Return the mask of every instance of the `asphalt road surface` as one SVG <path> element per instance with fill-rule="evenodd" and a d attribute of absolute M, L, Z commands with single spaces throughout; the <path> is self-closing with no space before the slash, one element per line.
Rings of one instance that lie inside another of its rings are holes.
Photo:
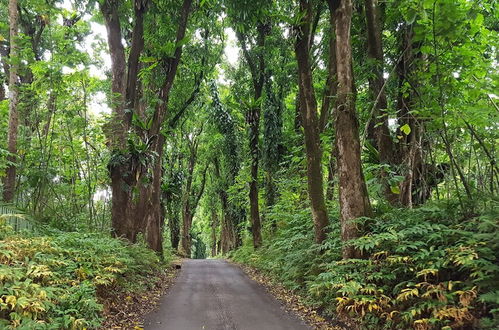
<path fill-rule="evenodd" d="M 192 330 L 196 329 L 215 330 L 285 330 L 298 330 L 309 329 L 300 319 L 284 311 L 277 300 L 267 293 L 263 287 L 246 276 L 239 267 L 222 260 L 187 260 L 182 264 L 182 269 L 171 289 L 161 300 L 157 310 L 146 316 L 145 329 L 150 330 Z"/>

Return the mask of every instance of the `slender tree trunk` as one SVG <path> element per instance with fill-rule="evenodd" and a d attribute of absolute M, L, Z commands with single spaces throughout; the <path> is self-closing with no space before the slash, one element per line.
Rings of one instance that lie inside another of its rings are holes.
<path fill-rule="evenodd" d="M 337 72 L 336 41 L 336 37 L 335 33 L 336 25 L 336 20 L 335 9 L 328 3 L 330 15 L 329 18 L 331 34 L 329 41 L 328 71 L 328 75 L 326 83 L 326 88 L 322 102 L 320 122 L 320 129 L 322 133 L 325 130 L 330 120 L 332 112 L 334 114 L 336 110 L 336 106 L 334 98 L 336 98 L 338 89 Z M 333 141 L 332 151 L 330 154 L 327 170 L 326 201 L 330 201 L 333 200 L 334 190 L 334 181 L 336 174 L 336 149 Z"/>
<path fill-rule="evenodd" d="M 231 205 L 229 204 L 227 192 L 222 187 L 218 192 L 222 208 L 221 230 L 220 241 L 220 249 L 223 254 L 227 253 L 234 248 L 237 244 L 237 235 L 236 231 L 234 227 L 234 212 Z M 214 171 L 218 181 L 222 181 L 220 170 L 220 165 L 218 159 L 215 158 L 214 163 Z"/>
<path fill-rule="evenodd" d="M 269 210 L 275 205 L 277 197 L 277 188 L 274 177 L 275 173 L 270 171 L 266 171 L 265 174 L 265 188 L 266 206 L 267 210 Z M 272 222 L 272 230 L 278 229 L 277 228 L 277 223 L 275 217 L 274 218 Z"/>
<path fill-rule="evenodd" d="M 259 153 L 259 131 L 261 106 L 257 105 L 248 110 L 246 117 L 249 130 L 248 134 L 249 142 L 249 148 L 251 160 L 251 179 L 249 185 L 250 217 L 251 221 L 251 230 L 253 238 L 253 242 L 254 248 L 258 248 L 262 244 L 260 215 L 259 208 L 258 177 Z M 254 102 L 260 100 L 262 95 L 265 77 L 265 67 L 264 54 L 265 38 L 268 31 L 268 26 L 260 22 L 257 27 L 258 32 L 257 36 L 256 47 L 250 50 L 247 49 L 246 40 L 242 33 L 238 33 L 237 35 L 242 47 L 244 57 L 249 67 L 253 82 Z M 255 63 L 253 58 L 257 58 Z"/>
<path fill-rule="evenodd" d="M 112 234 L 116 237 L 123 237 L 133 242 L 135 241 L 135 235 L 129 207 L 130 197 L 130 192 L 123 187 L 132 187 L 134 183 L 133 177 L 128 174 L 129 166 L 118 158 L 120 154 L 124 153 L 126 149 L 126 131 L 127 133 L 125 110 L 126 74 L 126 67 L 125 52 L 122 42 L 121 26 L 118 11 L 118 2 L 111 0 L 107 0 L 101 6 L 101 11 L 105 19 L 108 36 L 108 44 L 111 57 L 112 84 L 111 87 L 112 94 L 113 120 L 109 123 L 107 135 L 110 141 L 110 148 L 112 152 L 117 154 L 116 161 L 110 162 L 109 167 L 111 181 L 112 199 L 111 216 Z"/>
<path fill-rule="evenodd" d="M 191 256 L 191 237 L 190 230 L 192 226 L 192 221 L 193 217 L 187 205 L 186 206 L 183 211 L 182 215 L 183 225 L 182 223 L 181 246 L 182 250 L 180 252 L 188 258 L 192 257 Z"/>
<path fill-rule="evenodd" d="M 334 8 L 330 8 L 330 16 L 329 20 L 330 24 L 330 31 L 331 31 L 329 39 L 328 70 L 328 74 L 324 93 L 322 101 L 319 126 L 320 133 L 325 132 L 324 131 L 330 120 L 331 116 L 332 108 L 334 112 L 335 103 L 334 100 L 337 94 L 337 83 L 336 60 L 336 40 L 335 33 L 336 19 L 334 13 Z"/>
<path fill-rule="evenodd" d="M 211 256 L 214 257 L 216 256 L 218 252 L 217 247 L 217 237 L 216 232 L 219 224 L 218 215 L 215 207 L 213 207 L 211 211 L 211 241 L 212 245 L 211 250 Z"/>
<path fill-rule="evenodd" d="M 176 206 L 176 202 L 170 192 L 163 191 L 162 194 L 163 194 L 162 198 L 164 201 L 166 213 L 165 215 L 168 220 L 168 225 L 170 232 L 170 240 L 171 246 L 173 250 L 177 250 L 179 245 L 180 237 L 180 226 L 179 211 Z"/>
<path fill-rule="evenodd" d="M 385 81 L 383 76 L 384 58 L 382 44 L 381 22 L 378 4 L 378 0 L 365 0 L 366 17 L 367 27 L 367 35 L 368 57 L 375 62 L 374 75 L 370 76 L 369 82 L 371 97 L 374 102 L 374 110 L 372 118 L 369 119 L 374 125 L 375 146 L 378 150 L 380 160 L 380 164 L 393 165 L 393 143 L 388 126 L 387 100 L 384 87 Z M 392 192 L 387 176 L 387 172 L 383 170 L 381 174 L 381 178 L 383 182 L 383 192 L 386 199 L 391 203 L 396 203 L 398 196 Z"/>
<path fill-rule="evenodd" d="M 406 172 L 404 179 L 400 187 L 400 193 L 399 198 L 400 204 L 406 207 L 412 208 L 414 204 L 414 193 L 418 188 L 415 182 L 421 182 L 422 170 L 423 166 L 422 159 L 422 129 L 420 124 L 413 118 L 408 121 L 411 128 L 410 136 L 407 136 L 407 144 L 404 155 L 403 162 L 405 166 Z"/>
<path fill-rule="evenodd" d="M 14 199 L 16 178 L 17 145 L 19 118 L 18 108 L 19 98 L 19 80 L 18 76 L 19 64 L 18 28 L 18 23 L 19 17 L 17 0 L 9 0 L 9 20 L 10 42 L 10 52 L 9 56 L 11 61 L 9 76 L 9 115 L 8 134 L 7 149 L 9 153 L 7 158 L 8 164 L 6 171 L 6 175 L 4 182 L 3 198 L 5 202 L 10 202 Z"/>
<path fill-rule="evenodd" d="M 402 164 L 404 179 L 400 184 L 399 203 L 403 206 L 412 208 L 415 202 L 414 197 L 416 191 L 423 187 L 419 187 L 420 183 L 425 181 L 421 179 L 423 172 L 423 148 L 422 150 L 424 128 L 422 122 L 415 117 L 411 112 L 415 103 L 413 90 L 405 91 L 405 85 L 410 81 L 411 75 L 411 67 L 414 61 L 413 45 L 414 41 L 412 39 L 413 34 L 411 25 L 402 26 L 400 47 L 401 59 L 398 64 L 397 72 L 399 77 L 399 87 L 397 104 L 398 110 L 398 120 L 399 126 L 408 125 L 411 129 L 409 134 L 400 131 L 399 135 L 403 137 L 400 141 L 396 156 L 396 162 Z M 410 86 L 414 87 L 416 85 L 413 81 Z"/>
<path fill-rule="evenodd" d="M 0 102 L 6 99 L 6 93 L 4 85 L 4 79 L 2 79 L 4 78 L 0 79 Z"/>
<path fill-rule="evenodd" d="M 145 236 L 149 247 L 162 254 L 162 227 L 163 219 L 161 219 L 160 205 L 161 187 L 162 165 L 162 158 L 165 140 L 164 136 L 161 132 L 161 128 L 165 120 L 167 114 L 169 97 L 176 75 L 182 54 L 182 45 L 179 43 L 184 39 L 192 3 L 192 0 L 184 0 L 180 9 L 180 14 L 176 34 L 176 42 L 177 46 L 172 57 L 167 59 L 165 69 L 167 69 L 167 73 L 165 82 L 158 94 L 160 101 L 153 116 L 153 121 L 151 127 L 148 132 L 148 136 L 157 137 L 152 144 L 152 149 L 157 155 L 153 167 L 153 177 L 152 186 L 148 193 L 148 199 L 151 207 L 146 210 L 145 223 Z"/>
<path fill-rule="evenodd" d="M 329 158 L 328 169 L 328 181 L 326 191 L 326 200 L 328 201 L 332 201 L 334 197 L 334 190 L 336 170 L 336 164 L 337 158 L 335 152 L 335 148 L 333 144 L 333 149 L 331 153 Z"/>
<path fill-rule="evenodd" d="M 258 248 L 262 244 L 261 227 L 259 207 L 258 178 L 259 149 L 258 144 L 259 135 L 260 108 L 256 107 L 249 111 L 247 118 L 249 126 L 249 145 L 251 156 L 251 176 L 249 194 L 250 208 L 251 228 L 254 248 Z"/>
<path fill-rule="evenodd" d="M 315 239 L 316 243 L 320 244 L 325 240 L 326 236 L 327 227 L 329 223 L 327 211 L 324 198 L 322 168 L 321 162 L 322 152 L 320 145 L 319 130 L 319 122 L 317 112 L 317 104 L 313 87 L 309 56 L 309 39 L 310 33 L 309 28 L 312 16 L 311 8 L 311 4 L 305 0 L 301 0 L 300 3 L 301 10 L 305 15 L 303 22 L 299 28 L 295 47 L 295 51 L 298 64 L 300 105 L 302 124 L 304 131 L 305 148 L 307 157 L 307 166 L 308 192 L 314 224 Z"/>
<path fill-rule="evenodd" d="M 278 94 L 274 92 L 271 79 L 267 79 L 265 85 L 266 95 L 263 114 L 264 120 L 263 140 L 264 144 L 263 153 L 263 165 L 265 172 L 265 204 L 267 212 L 275 205 L 278 195 L 278 191 L 276 181 L 276 175 L 280 165 L 282 157 L 282 132 L 283 122 L 282 117 L 283 105 L 282 101 L 283 95 L 283 89 L 280 85 Z M 275 216 L 272 222 L 272 231 L 278 227 Z"/>
<path fill-rule="evenodd" d="M 338 95 L 336 118 L 336 143 L 338 159 L 339 192 L 340 210 L 341 234 L 342 241 L 346 243 L 350 240 L 359 236 L 359 230 L 354 220 L 360 217 L 371 215 L 371 209 L 361 165 L 361 155 L 358 126 L 355 105 L 355 96 L 352 66 L 352 53 L 350 37 L 352 10 L 352 0 L 341 0 L 336 11 L 336 33 L 337 41 L 336 45 L 337 55 Z M 361 252 L 346 244 L 343 249 L 343 259 L 359 257 Z M 333 9 L 332 1 L 330 5 Z"/>

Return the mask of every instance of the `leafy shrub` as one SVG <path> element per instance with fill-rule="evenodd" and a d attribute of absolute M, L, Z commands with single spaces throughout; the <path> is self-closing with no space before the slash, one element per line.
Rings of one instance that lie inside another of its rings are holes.
<path fill-rule="evenodd" d="M 73 329 L 94 328 L 99 326 L 102 308 L 97 299 L 97 291 L 102 290 L 112 290 L 121 289 L 132 283 L 137 286 L 153 273 L 158 270 L 161 264 L 157 256 L 151 251 L 139 245 L 129 245 L 119 240 L 110 238 L 100 234 L 86 234 L 54 232 L 50 235 L 37 237 L 9 236 L 0 242 L 0 327 L 18 327 L 26 329 Z"/>
<path fill-rule="evenodd" d="M 365 252 L 366 259 L 341 260 L 341 245 L 338 224 L 333 215 L 330 234 L 323 246 L 317 247 L 312 242 L 311 217 L 305 212 L 285 212 L 281 209 L 282 227 L 261 250 L 255 252 L 248 246 L 244 246 L 233 255 L 236 261 L 246 263 L 269 272 L 289 287 L 301 291 L 311 303 L 323 309 L 326 313 L 355 318 L 368 328 L 404 329 L 467 328 L 471 327 L 492 328 L 499 326 L 499 253 L 499 213 L 497 208 L 490 207 L 480 215 L 469 216 L 460 214 L 457 205 L 432 203 L 414 210 L 402 209 L 392 210 L 373 219 L 362 219 L 364 229 L 368 234 L 350 243 Z"/>
<path fill-rule="evenodd" d="M 360 260 L 335 261 L 328 263 L 327 270 L 319 275 L 310 286 L 310 292 L 326 301 L 336 300 L 336 311 L 341 314 L 355 314 L 365 318 L 366 322 L 389 327 L 429 329 L 435 327 L 449 326 L 453 328 L 477 325 L 479 319 L 483 318 L 482 326 L 495 323 L 488 318 L 496 316 L 498 306 L 493 297 L 497 292 L 497 284 L 499 280 L 499 269 L 497 255 L 499 240 L 496 235 L 499 225 L 497 213 L 493 212 L 471 218 L 463 218 L 456 211 L 455 205 L 438 205 L 434 204 L 414 210 L 395 210 L 377 219 L 369 225 L 369 234 L 353 241 L 353 245 L 367 253 L 371 257 Z"/>

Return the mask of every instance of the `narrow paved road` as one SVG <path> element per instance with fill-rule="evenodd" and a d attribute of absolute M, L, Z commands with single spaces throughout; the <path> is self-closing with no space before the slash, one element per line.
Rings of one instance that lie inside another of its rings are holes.
<path fill-rule="evenodd" d="M 145 330 L 192 330 L 196 329 L 215 330 L 235 329 L 240 330 L 300 330 L 309 329 L 297 317 L 286 313 L 275 299 L 266 292 L 264 288 L 249 278 L 236 266 L 221 260 L 188 260 L 183 263 L 181 272 L 167 295 L 163 297 L 157 310 L 146 317 Z"/>

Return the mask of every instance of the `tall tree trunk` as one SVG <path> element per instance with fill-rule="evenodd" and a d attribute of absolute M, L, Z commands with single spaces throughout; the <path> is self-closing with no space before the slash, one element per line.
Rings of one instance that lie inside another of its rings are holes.
<path fill-rule="evenodd" d="M 222 253 L 225 254 L 237 246 L 237 235 L 236 231 L 234 227 L 234 214 L 233 207 L 229 204 L 227 192 L 224 188 L 218 190 L 218 192 L 222 208 L 221 230 L 220 239 L 220 248 Z M 222 181 L 220 170 L 220 166 L 219 162 L 216 157 L 214 160 L 214 172 L 216 177 L 219 182 Z"/>
<path fill-rule="evenodd" d="M 184 39 L 192 3 L 192 0 L 184 0 L 180 9 L 179 23 L 177 27 L 175 44 L 178 45 L 175 49 L 174 55 L 165 61 L 165 68 L 167 72 L 166 78 L 158 96 L 161 101 L 158 105 L 154 114 L 151 127 L 147 133 L 149 137 L 155 137 L 152 145 L 152 149 L 157 155 L 154 160 L 152 185 L 149 190 L 148 197 L 149 195 L 150 207 L 146 211 L 145 224 L 145 236 L 149 247 L 162 254 L 162 227 L 163 219 L 161 218 L 160 205 L 163 149 L 164 149 L 165 138 L 161 131 L 164 122 L 167 114 L 169 97 L 176 75 L 182 52 L 182 47 L 181 40 Z"/>
<path fill-rule="evenodd" d="M 112 71 L 113 113 L 115 117 L 106 129 L 111 141 L 110 146 L 113 156 L 109 166 L 111 177 L 112 199 L 112 219 L 113 235 L 120 237 L 124 237 L 134 242 L 139 231 L 143 231 L 149 247 L 160 253 L 162 252 L 162 232 L 163 220 L 161 216 L 161 205 L 160 201 L 161 191 L 162 157 L 165 138 L 160 132 L 166 113 L 169 96 L 177 70 L 182 52 L 181 44 L 176 48 L 173 56 L 165 60 L 165 68 L 167 72 L 165 82 L 158 93 L 161 100 L 154 113 L 151 128 L 146 132 L 140 132 L 154 139 L 150 148 L 156 155 L 153 163 L 146 166 L 152 167 L 152 184 L 147 186 L 143 184 L 141 178 L 146 174 L 148 169 L 134 163 L 127 155 L 126 144 L 127 136 L 131 123 L 131 117 L 125 109 L 134 110 L 136 103 L 136 94 L 139 58 L 144 45 L 143 36 L 143 16 L 147 7 L 147 1 L 141 0 L 134 0 L 135 21 L 129 58 L 127 66 L 122 39 L 119 15 L 119 1 L 113 0 L 105 0 L 101 6 L 101 10 L 105 19 L 108 35 L 108 41 L 112 63 Z M 192 0 L 184 0 L 180 11 L 179 24 L 177 28 L 176 39 L 176 45 L 184 38 Z M 138 202 L 132 201 L 132 194 L 134 186 L 139 193 Z"/>
<path fill-rule="evenodd" d="M 336 16 L 334 13 L 335 8 L 332 8 L 328 2 L 330 14 L 329 18 L 330 28 L 328 67 L 328 76 L 326 82 L 326 88 L 324 94 L 321 108 L 320 125 L 320 131 L 323 133 L 330 121 L 331 113 L 336 112 L 336 105 L 333 98 L 337 96 L 338 83 L 337 79 L 336 50 L 336 37 L 335 33 L 336 23 Z M 333 200 L 334 190 L 334 179 L 336 175 L 336 158 L 337 158 L 333 141 L 332 151 L 330 154 L 327 170 L 326 201 L 330 201 Z"/>
<path fill-rule="evenodd" d="M 211 250 L 211 256 L 214 257 L 216 256 L 218 252 L 217 247 L 217 237 L 216 233 L 219 223 L 217 211 L 215 207 L 212 207 L 211 212 L 211 241 L 212 245 Z"/>
<path fill-rule="evenodd" d="M 368 56 L 375 64 L 374 71 L 374 75 L 370 76 L 369 82 L 371 97 L 374 103 L 372 118 L 368 119 L 374 124 L 375 145 L 379 152 L 380 164 L 393 165 L 393 143 L 388 126 L 387 100 L 384 87 L 385 81 L 383 76 L 384 58 L 382 44 L 381 21 L 378 4 L 378 0 L 365 0 L 366 17 L 367 27 L 367 36 Z M 383 181 L 383 192 L 386 199 L 392 204 L 397 201 L 398 196 L 392 192 L 387 176 L 387 171 L 382 171 L 381 178 Z"/>
<path fill-rule="evenodd" d="M 126 66 L 125 51 L 122 42 L 121 25 L 118 10 L 119 5 L 117 1 L 107 0 L 101 6 L 101 11 L 105 20 L 108 36 L 108 44 L 111 57 L 112 82 L 111 89 L 112 93 L 113 119 L 106 128 L 108 137 L 110 142 L 110 149 L 117 158 L 109 163 L 109 168 L 111 180 L 112 200 L 111 216 L 112 234 L 116 237 L 123 237 L 134 242 L 136 237 L 131 211 L 129 206 L 130 202 L 130 192 L 123 187 L 131 187 L 135 184 L 133 175 L 130 175 L 129 171 L 132 166 L 126 161 L 121 160 L 121 156 L 126 152 L 126 134 L 127 130 L 125 110 L 126 76 Z"/>
<path fill-rule="evenodd" d="M 162 193 L 166 211 L 166 217 L 168 220 L 168 225 L 170 232 L 170 240 L 171 246 L 173 250 L 177 250 L 179 245 L 180 237 L 180 226 L 179 211 L 176 206 L 175 201 L 171 193 L 163 191 Z"/>
<path fill-rule="evenodd" d="M 188 258 L 192 257 L 191 256 L 191 235 L 190 231 L 192 226 L 192 222 L 193 216 L 190 209 L 188 205 L 186 205 L 183 210 L 182 214 L 182 218 L 183 224 L 182 222 L 181 239 L 181 254 Z"/>
<path fill-rule="evenodd" d="M 322 168 L 321 162 L 322 152 L 320 145 L 319 130 L 319 122 L 317 112 L 317 104 L 313 87 L 309 56 L 309 39 L 310 33 L 309 28 L 311 24 L 312 14 L 311 2 L 300 0 L 300 8 L 305 16 L 299 28 L 295 48 L 296 57 L 298 63 L 300 106 L 302 124 L 304 131 L 305 148 L 307 157 L 307 167 L 308 191 L 314 224 L 315 240 L 318 244 L 322 243 L 326 237 L 326 230 L 329 223 L 327 211 L 324 198 Z"/>
<path fill-rule="evenodd" d="M 157 252 L 162 256 L 163 252 L 163 236 L 162 234 L 164 222 L 164 218 L 161 217 L 161 181 L 163 173 L 162 168 L 162 162 L 164 149 L 165 137 L 163 134 L 158 134 L 157 143 L 155 146 L 154 150 L 157 156 L 154 161 L 152 176 L 152 185 L 147 191 L 148 203 L 148 207 L 146 210 L 146 214 L 143 221 L 145 221 L 145 237 L 149 248 Z"/>
<path fill-rule="evenodd" d="M 249 148 L 251 160 L 251 179 L 249 185 L 250 217 L 251 221 L 251 230 L 253 238 L 253 244 L 254 248 L 258 248 L 262 243 L 260 214 L 259 209 L 258 176 L 259 154 L 259 134 L 260 116 L 261 108 L 259 100 L 261 99 L 265 80 L 265 67 L 264 54 L 265 38 L 269 28 L 267 25 L 260 22 L 257 27 L 258 32 L 257 35 L 256 47 L 251 50 L 247 50 L 246 40 L 242 33 L 238 33 L 237 35 L 242 47 L 244 57 L 250 69 L 253 83 L 254 100 L 258 105 L 251 107 L 248 111 L 246 117 L 249 130 L 248 134 L 249 142 Z M 250 53 L 251 51 L 257 60 L 256 64 L 253 60 L 254 57 Z"/>
<path fill-rule="evenodd" d="M 0 79 L 0 102 L 6 99 L 6 93 L 4 85 L 4 79 L 2 79 L 4 78 Z"/>
<path fill-rule="evenodd" d="M 284 92 L 282 86 L 279 87 L 279 91 L 276 95 L 273 88 L 271 79 L 267 78 L 265 85 L 265 98 L 263 115 L 264 119 L 263 142 L 263 167 L 265 171 L 265 193 L 266 207 L 268 212 L 275 204 L 278 197 L 278 193 L 276 181 L 276 175 L 280 165 L 282 157 L 282 142 L 283 144 L 282 133 L 283 121 L 282 119 L 283 105 L 282 101 Z M 275 216 L 272 222 L 272 228 L 274 231 L 277 227 Z"/>
<path fill-rule="evenodd" d="M 336 24 L 335 19 L 335 15 L 331 11 L 335 9 L 330 9 L 330 15 L 329 19 L 330 27 L 330 32 L 328 50 L 328 64 L 326 84 L 323 96 L 320 116 L 319 129 L 321 133 L 324 131 L 330 120 L 331 116 L 332 108 L 334 112 L 335 104 L 334 99 L 337 93 L 337 83 L 336 60 L 336 45 L 335 28 Z"/>
<path fill-rule="evenodd" d="M 6 175 L 4 182 L 3 198 L 5 202 L 11 202 L 14 198 L 16 178 L 17 144 L 19 120 L 18 106 L 19 100 L 19 80 L 18 76 L 19 64 L 18 28 L 18 23 L 19 17 L 17 0 L 9 0 L 9 14 L 10 54 L 9 89 L 9 115 L 8 134 L 7 149 L 9 153 L 7 158 L 8 164 L 6 171 Z"/>
<path fill-rule="evenodd" d="M 355 96 L 352 63 L 352 53 L 350 37 L 352 12 L 352 0 L 341 0 L 336 10 L 336 33 L 337 41 L 336 45 L 337 55 L 338 95 L 336 118 L 336 144 L 338 160 L 339 193 L 341 232 L 342 241 L 346 243 L 343 249 L 343 259 L 360 257 L 360 252 L 347 244 L 349 240 L 358 237 L 359 231 L 354 221 L 357 218 L 371 215 L 371 209 L 361 165 L 361 155 L 358 125 L 355 106 Z M 329 0 L 330 8 L 334 7 L 333 0 Z"/>
<path fill-rule="evenodd" d="M 258 148 L 260 107 L 255 107 L 248 112 L 247 119 L 249 126 L 249 145 L 251 157 L 251 176 L 249 194 L 250 207 L 251 229 L 253 240 L 254 249 L 260 247 L 262 243 L 261 228 L 259 205 L 258 180 L 259 146 Z"/>
<path fill-rule="evenodd" d="M 400 184 L 399 203 L 403 206 L 412 208 L 415 202 L 414 197 L 416 191 L 420 189 L 419 184 L 423 182 L 422 178 L 423 170 L 423 148 L 422 150 L 424 128 L 422 122 L 415 117 L 411 111 L 414 107 L 415 103 L 414 98 L 414 90 L 406 91 L 406 85 L 416 86 L 415 82 L 410 82 L 411 74 L 411 68 L 415 58 L 414 49 L 415 46 L 412 38 L 413 34 L 411 25 L 404 25 L 402 28 L 400 45 L 401 59 L 397 66 L 397 71 L 399 80 L 398 87 L 399 88 L 397 104 L 398 110 L 398 122 L 399 126 L 409 125 L 410 129 L 409 135 L 400 130 L 398 135 L 403 137 L 398 145 L 396 162 L 402 164 L 404 179 Z"/>

